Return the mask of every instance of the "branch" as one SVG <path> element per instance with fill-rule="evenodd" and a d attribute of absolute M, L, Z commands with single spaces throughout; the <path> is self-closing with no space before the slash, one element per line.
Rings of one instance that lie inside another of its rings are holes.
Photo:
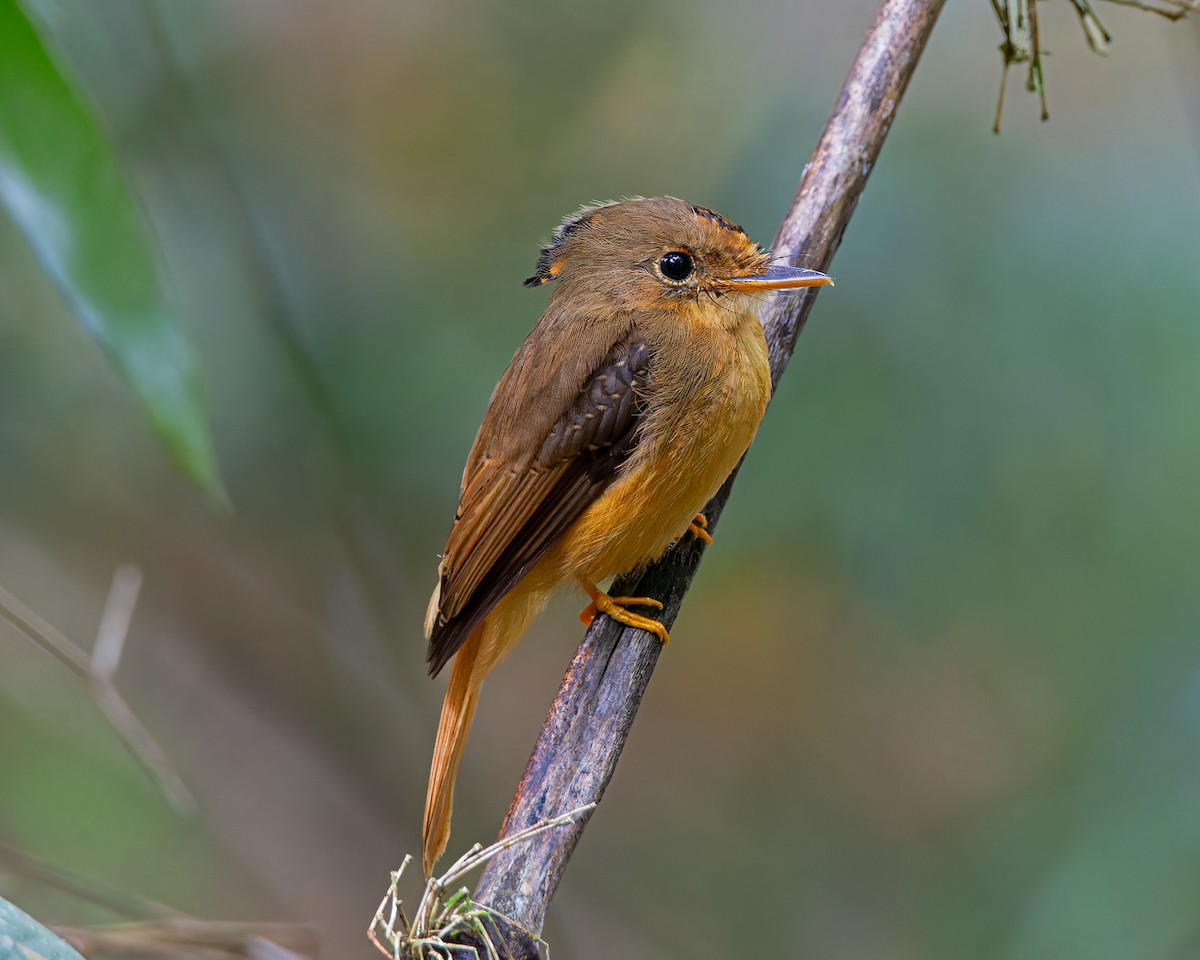
<path fill-rule="evenodd" d="M 896 109 L 945 0 L 883 0 L 773 244 L 772 253 L 787 261 L 826 271 L 846 228 L 895 115 Z M 661 649 L 657 638 L 597 616 L 566 673 L 504 823 L 501 837 L 603 797 Z M 478 904 L 502 914 L 533 933 L 541 931 L 548 906 L 589 817 L 545 833 L 497 855 L 486 868 L 473 897 Z M 636 578 L 623 578 L 611 589 L 614 594 L 653 596 L 665 603 L 660 619 L 668 627 L 673 623 L 703 553 L 699 543 L 687 537 Z M 770 303 L 761 317 L 767 336 L 773 384 L 778 383 L 816 296 L 816 287 Z M 736 469 L 705 510 L 710 530 L 715 527 L 736 475 Z M 507 944 L 515 957 L 536 957 L 536 944 L 531 941 Z"/>
<path fill-rule="evenodd" d="M 197 804 L 180 776 L 171 765 L 165 751 L 139 719 L 117 689 L 114 680 L 142 583 L 142 573 L 136 566 L 124 564 L 115 571 L 112 583 L 91 656 L 4 588 L 0 586 L 0 615 L 34 643 L 53 656 L 87 682 L 97 707 L 137 759 L 150 774 L 174 810 L 182 816 L 193 816 Z"/>

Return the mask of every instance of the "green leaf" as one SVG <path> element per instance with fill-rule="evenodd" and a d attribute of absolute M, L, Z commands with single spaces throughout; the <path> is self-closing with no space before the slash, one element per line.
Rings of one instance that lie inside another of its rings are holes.
<path fill-rule="evenodd" d="M 54 63 L 29 19 L 13 0 L 0 0 L 0 200 L 27 238 L 47 274 L 52 278 L 81 324 L 109 356 L 117 370 L 141 397 L 153 425 L 178 466 L 217 499 L 224 499 L 202 396 L 196 355 L 167 307 L 156 248 L 122 178 L 113 149 L 89 108 Z"/>
<path fill-rule="evenodd" d="M 83 960 L 79 953 L 65 942 L 25 913 L 6 901 L 0 898 L 0 960 Z"/>

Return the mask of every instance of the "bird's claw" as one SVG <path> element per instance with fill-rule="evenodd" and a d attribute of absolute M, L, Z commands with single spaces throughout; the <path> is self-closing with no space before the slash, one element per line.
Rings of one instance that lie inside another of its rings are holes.
<path fill-rule="evenodd" d="M 707 531 L 707 519 L 703 513 L 697 513 L 695 517 L 688 527 L 687 532 L 697 539 L 701 541 L 706 545 L 711 545 L 713 542 L 713 538 Z"/>

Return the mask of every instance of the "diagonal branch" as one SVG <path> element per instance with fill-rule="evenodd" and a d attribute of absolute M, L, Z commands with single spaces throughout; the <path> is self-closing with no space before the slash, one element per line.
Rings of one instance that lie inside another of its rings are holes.
<path fill-rule="evenodd" d="M 903 94 L 945 0 L 883 0 L 771 248 L 781 260 L 827 270 L 888 132 Z M 601 799 L 632 724 L 661 648 L 655 637 L 599 616 L 590 628 L 562 682 L 501 831 L 503 837 L 550 817 Z M 587 819 L 540 835 L 495 857 L 488 865 L 475 892 L 475 902 L 505 915 L 526 931 L 541 932 L 548 905 L 586 823 Z M 660 619 L 668 627 L 673 623 L 703 553 L 696 541 L 687 538 L 634 580 L 624 579 L 613 587 L 613 593 L 654 596 L 665 603 Z M 763 310 L 773 383 L 778 383 L 816 296 L 815 288 L 775 301 Z M 716 525 L 736 475 L 736 470 L 706 508 L 710 529 Z M 536 945 L 532 941 L 508 944 L 514 956 L 536 956 Z"/>

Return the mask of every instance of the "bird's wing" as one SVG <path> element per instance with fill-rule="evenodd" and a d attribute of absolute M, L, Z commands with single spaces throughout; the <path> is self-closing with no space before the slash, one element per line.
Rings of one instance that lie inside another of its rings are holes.
<path fill-rule="evenodd" d="M 636 442 L 642 396 L 650 377 L 651 350 L 628 324 L 619 339 L 584 375 L 574 377 L 569 367 L 579 367 L 580 359 L 543 355 L 548 338 L 529 338 L 498 385 L 467 464 L 459 506 L 441 564 L 439 584 L 426 626 L 430 672 L 436 674 L 501 598 L 531 569 L 565 530 L 606 489 Z M 546 384 L 547 370 L 557 370 L 559 379 Z M 564 378 L 571 389 L 562 390 Z"/>

